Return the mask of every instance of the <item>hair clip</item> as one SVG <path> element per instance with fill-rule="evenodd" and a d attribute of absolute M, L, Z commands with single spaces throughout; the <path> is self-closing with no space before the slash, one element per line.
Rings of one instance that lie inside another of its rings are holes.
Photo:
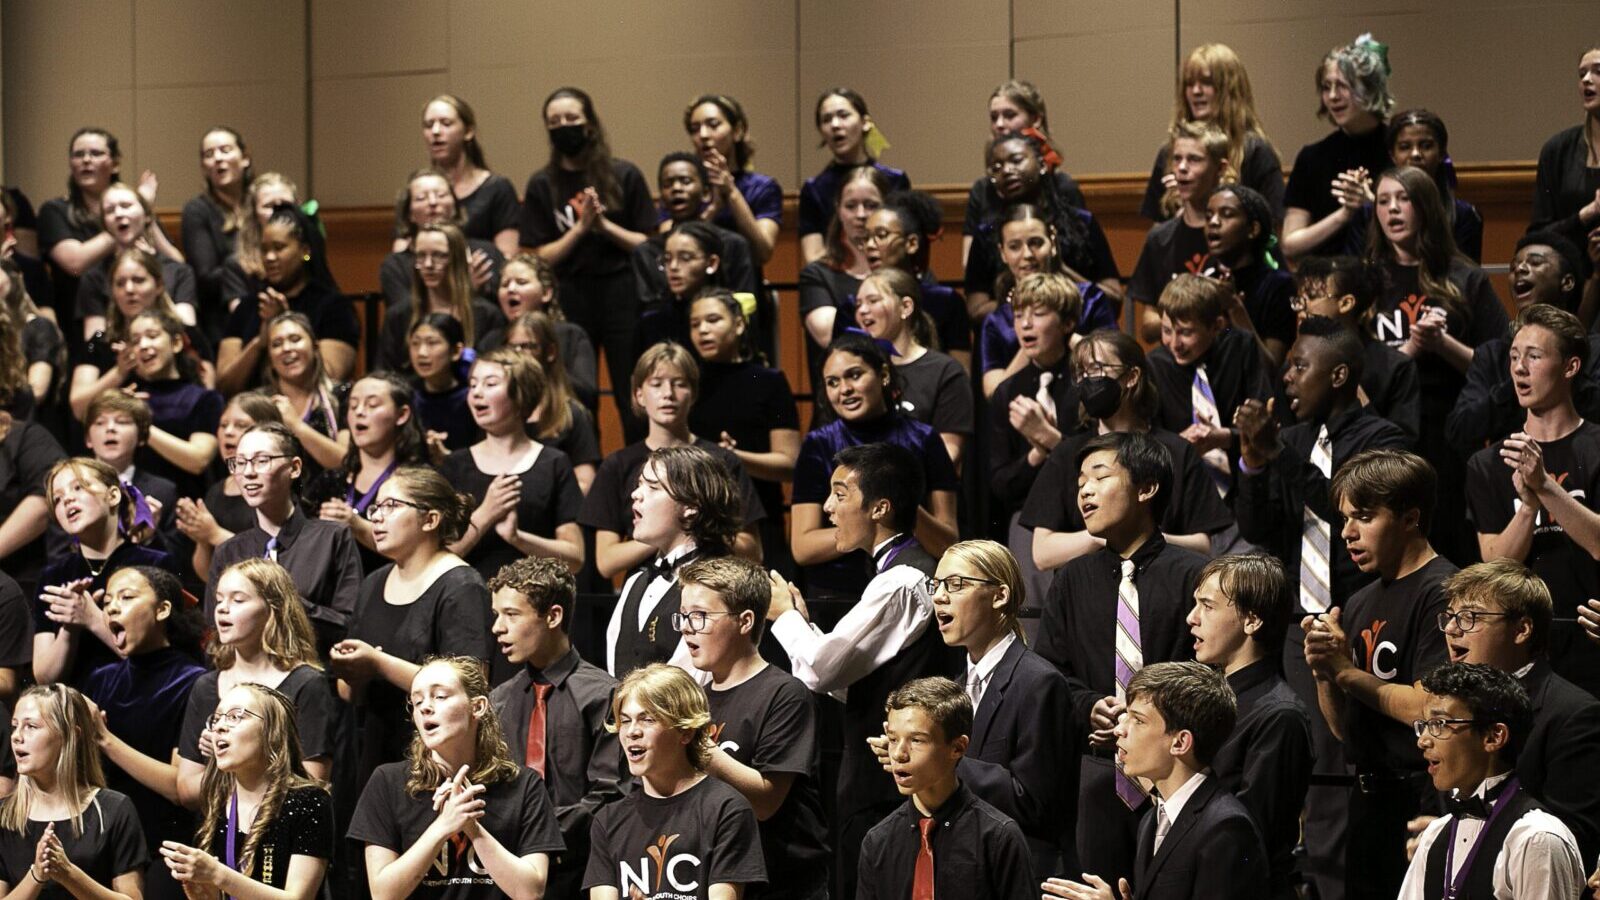
<path fill-rule="evenodd" d="M 139 489 L 129 482 L 123 481 L 119 483 L 130 500 L 134 511 L 133 521 L 127 531 L 135 532 L 142 528 L 155 529 L 154 517 L 144 494 Z"/>
<path fill-rule="evenodd" d="M 890 148 L 891 144 L 883 134 L 881 129 L 874 124 L 872 128 L 866 132 L 863 141 L 868 157 L 875 160 L 881 156 L 883 152 Z"/>
<path fill-rule="evenodd" d="M 849 326 L 843 329 L 842 333 L 858 335 L 868 339 L 882 352 L 888 357 L 893 358 L 900 355 L 890 340 L 872 337 L 868 331 L 856 326 Z"/>
<path fill-rule="evenodd" d="M 1351 46 L 1375 55 L 1380 65 L 1382 73 L 1386 77 L 1392 73 L 1388 58 L 1388 45 L 1375 40 L 1369 31 L 1357 37 Z"/>
<path fill-rule="evenodd" d="M 1046 168 L 1052 170 L 1064 164 L 1062 158 L 1047 136 L 1042 133 L 1036 126 L 1031 126 L 1021 129 L 1020 133 L 1034 142 L 1040 153 L 1041 161 Z"/>

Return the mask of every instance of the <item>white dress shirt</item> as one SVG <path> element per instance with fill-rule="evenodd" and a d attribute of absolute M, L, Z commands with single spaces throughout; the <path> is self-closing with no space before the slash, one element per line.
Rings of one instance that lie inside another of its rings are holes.
<path fill-rule="evenodd" d="M 1575 839 L 1566 825 L 1548 812 L 1534 809 L 1513 823 L 1503 844 L 1493 858 L 1493 891 L 1497 900 L 1570 900 L 1578 895 L 1586 880 Z M 1448 838 L 1448 827 L 1455 817 L 1447 815 L 1431 822 L 1423 832 L 1402 884 L 1398 900 L 1423 900 L 1429 853 L 1435 841 Z M 1454 877 L 1465 863 L 1473 843 L 1486 825 L 1485 819 L 1464 818 L 1458 826 L 1450 876 Z M 1473 792 L 1473 796 L 1484 797 L 1488 790 L 1510 776 L 1510 772 L 1484 780 Z M 1477 864 L 1484 863 L 1485 854 L 1481 852 Z"/>
<path fill-rule="evenodd" d="M 972 662 L 969 655 L 966 677 L 966 688 L 972 701 L 975 712 L 999 663 L 1009 648 L 1016 640 L 1015 632 L 1009 631 L 976 662 Z"/>
<path fill-rule="evenodd" d="M 676 568 L 667 578 L 655 578 L 649 566 L 634 572 L 625 582 L 607 626 L 606 637 L 606 665 L 608 673 L 617 678 L 615 656 L 617 644 L 620 638 L 625 600 L 638 578 L 650 578 L 655 579 L 645 589 L 639 605 L 635 630 L 643 630 L 656 605 L 667 591 L 676 581 Z M 674 563 L 695 549 L 695 543 L 691 540 L 671 551 L 666 557 L 667 561 Z M 681 638 L 674 654 L 672 664 L 679 665 L 678 658 L 688 659 L 686 648 Z M 685 662 L 680 667 L 690 669 Z"/>
<path fill-rule="evenodd" d="M 894 565 L 880 572 L 867 584 L 860 601 L 845 614 L 831 633 L 824 633 L 793 609 L 782 614 L 772 624 L 772 632 L 791 659 L 792 674 L 814 692 L 827 693 L 843 702 L 848 686 L 883 665 L 913 643 L 933 621 L 932 600 L 925 583 L 927 576 L 914 566 Z M 885 557 L 879 564 L 892 561 Z"/>
<path fill-rule="evenodd" d="M 1183 807 L 1203 783 L 1207 776 L 1202 772 L 1197 772 L 1169 798 L 1162 798 L 1157 794 L 1153 795 L 1157 818 L 1157 824 L 1152 851 L 1152 856 L 1158 850 L 1171 827 L 1181 813 Z"/>

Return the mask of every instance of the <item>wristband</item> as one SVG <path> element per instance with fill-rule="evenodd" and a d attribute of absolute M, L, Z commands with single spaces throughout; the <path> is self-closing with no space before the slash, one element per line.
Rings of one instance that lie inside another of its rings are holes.
<path fill-rule="evenodd" d="M 30 877 L 37 883 L 43 885 L 47 883 L 46 881 L 38 876 L 35 870 L 37 864 L 30 864 L 28 870 Z"/>

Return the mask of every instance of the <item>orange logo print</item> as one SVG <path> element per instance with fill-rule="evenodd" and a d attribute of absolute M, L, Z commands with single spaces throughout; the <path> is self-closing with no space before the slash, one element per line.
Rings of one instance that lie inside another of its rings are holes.
<path fill-rule="evenodd" d="M 1552 473 L 1550 477 L 1553 477 L 1557 484 L 1563 486 L 1570 473 L 1568 472 L 1565 472 L 1557 474 Z"/>
<path fill-rule="evenodd" d="M 1185 268 L 1189 274 L 1200 274 L 1205 268 L 1205 264 L 1207 260 L 1207 254 L 1197 253 L 1191 256 L 1185 263 Z"/>
<path fill-rule="evenodd" d="M 1378 638 L 1381 631 L 1387 624 L 1385 620 L 1374 620 L 1371 626 L 1361 630 L 1360 634 L 1366 651 L 1362 666 L 1370 672 L 1378 643 Z"/>
<path fill-rule="evenodd" d="M 655 892 L 659 894 L 661 881 L 665 872 L 666 864 L 666 852 L 668 847 L 681 836 L 677 834 L 658 836 L 654 844 L 646 848 L 646 854 L 656 862 Z"/>
<path fill-rule="evenodd" d="M 1408 327 L 1415 324 L 1427 299 L 1424 295 L 1410 294 L 1404 300 L 1400 302 L 1399 307 L 1405 315 Z"/>
<path fill-rule="evenodd" d="M 725 730 L 726 722 L 710 724 L 707 730 L 712 743 L 719 746 L 721 742 L 721 733 Z"/>

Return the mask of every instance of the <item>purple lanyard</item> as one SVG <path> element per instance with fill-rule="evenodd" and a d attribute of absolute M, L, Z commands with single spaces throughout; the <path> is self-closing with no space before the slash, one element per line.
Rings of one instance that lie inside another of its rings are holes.
<path fill-rule="evenodd" d="M 226 828 L 226 857 L 225 862 L 229 869 L 237 870 L 236 841 L 238 817 L 238 805 L 237 792 L 235 791 L 230 799 Z M 232 900 L 231 894 L 229 900 Z"/>
<path fill-rule="evenodd" d="M 894 564 L 894 561 L 901 552 L 914 541 L 914 536 L 910 535 L 906 535 L 903 539 L 896 543 L 888 549 L 883 558 L 883 564 L 878 570 L 879 572 L 886 571 Z"/>
<path fill-rule="evenodd" d="M 398 466 L 398 458 L 383 471 L 366 492 L 356 499 L 353 478 L 347 489 L 346 502 L 352 504 L 353 509 L 358 513 L 364 513 L 374 500 L 380 488 L 395 470 Z"/>
<path fill-rule="evenodd" d="M 1445 900 L 1456 900 L 1464 888 L 1466 880 L 1471 871 L 1486 835 L 1496 819 L 1521 788 L 1517 776 L 1512 776 L 1495 802 L 1480 832 L 1474 841 L 1458 874 L 1452 878 L 1453 861 L 1455 849 L 1454 843 L 1460 819 L 1453 817 L 1449 828 L 1445 872 Z"/>

